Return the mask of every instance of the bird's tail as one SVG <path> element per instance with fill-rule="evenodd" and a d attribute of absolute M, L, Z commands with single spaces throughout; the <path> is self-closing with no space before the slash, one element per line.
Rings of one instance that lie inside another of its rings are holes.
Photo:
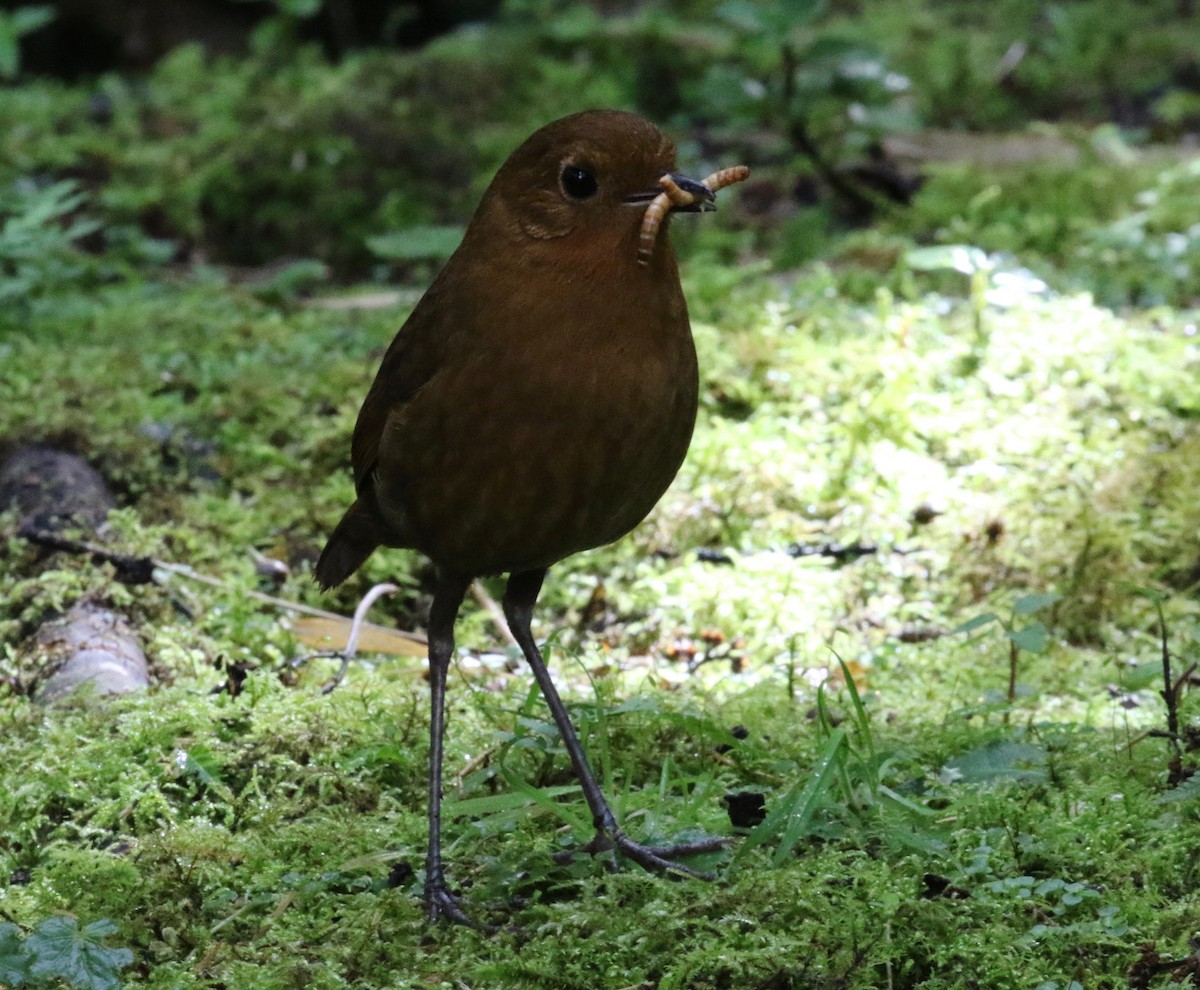
<path fill-rule="evenodd" d="M 358 569 L 379 545 L 379 524 L 361 500 L 357 500 L 347 511 L 331 535 L 317 562 L 314 575 L 319 585 L 327 590 L 340 584 Z"/>

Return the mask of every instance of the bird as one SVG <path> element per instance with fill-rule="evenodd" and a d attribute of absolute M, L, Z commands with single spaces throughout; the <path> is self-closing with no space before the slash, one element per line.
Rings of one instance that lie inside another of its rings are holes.
<path fill-rule="evenodd" d="M 673 481 L 689 447 L 697 412 L 698 364 L 675 256 L 664 229 L 671 211 L 703 212 L 713 208 L 714 188 L 676 172 L 675 144 L 651 122 L 629 111 L 598 109 L 571 114 L 541 127 L 508 157 L 488 187 L 457 248 L 395 336 L 360 409 L 350 449 L 357 497 L 333 531 L 315 567 L 315 579 L 326 590 L 343 583 L 378 546 L 415 548 L 431 560 L 436 575 L 427 631 L 431 704 L 428 833 L 424 895 L 429 919 L 472 924 L 446 880 L 440 838 L 445 693 L 457 612 L 473 578 L 509 574 L 501 606 L 550 709 L 593 817 L 596 834 L 587 850 L 626 858 L 648 869 L 702 875 L 676 860 L 721 847 L 723 838 L 655 847 L 636 842 L 623 831 L 610 809 L 531 632 L 531 616 L 548 568 L 572 554 L 616 541 L 643 520 Z M 653 244 L 641 236 L 654 202 Z"/>

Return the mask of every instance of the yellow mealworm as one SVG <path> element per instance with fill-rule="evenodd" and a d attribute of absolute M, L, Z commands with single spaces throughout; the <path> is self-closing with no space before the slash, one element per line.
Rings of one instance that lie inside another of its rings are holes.
<path fill-rule="evenodd" d="M 680 187 L 668 173 L 658 180 L 663 190 L 650 203 L 645 212 L 640 232 L 637 260 L 640 265 L 646 265 L 652 255 L 658 231 L 666 215 L 672 207 L 686 207 L 695 203 L 696 196 Z M 740 165 L 718 170 L 701 183 L 714 193 L 720 189 L 744 180 L 750 175 L 748 167 Z"/>
<path fill-rule="evenodd" d="M 742 165 L 738 165 L 719 170 L 703 180 L 703 184 L 711 189 L 714 193 L 718 190 L 745 180 L 749 175 L 749 167 Z"/>

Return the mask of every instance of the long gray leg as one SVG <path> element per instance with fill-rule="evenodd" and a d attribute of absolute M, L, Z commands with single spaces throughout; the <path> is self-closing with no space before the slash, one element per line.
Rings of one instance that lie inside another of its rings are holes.
<path fill-rule="evenodd" d="M 428 634 L 428 649 L 431 701 L 429 768 L 429 834 L 424 892 L 430 921 L 434 922 L 440 917 L 463 924 L 473 924 L 447 887 L 443 869 L 440 838 L 444 723 L 444 706 L 448 668 L 454 652 L 454 626 L 457 613 L 470 582 L 469 578 L 439 573 L 430 615 Z"/>
<path fill-rule="evenodd" d="M 544 569 L 510 575 L 503 601 L 504 611 L 511 630 L 532 670 L 560 733 L 592 815 L 597 834 L 588 848 L 592 853 L 614 849 L 643 867 L 707 878 L 707 875 L 672 861 L 670 857 L 699 854 L 721 848 L 726 840 L 718 839 L 660 847 L 644 846 L 628 838 L 619 826 L 589 765 L 569 715 L 555 687 L 530 631 L 532 611 L 546 573 Z"/>

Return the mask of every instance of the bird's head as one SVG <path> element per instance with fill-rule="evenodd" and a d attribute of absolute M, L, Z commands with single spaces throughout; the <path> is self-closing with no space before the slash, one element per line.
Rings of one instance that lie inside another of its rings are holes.
<path fill-rule="evenodd" d="M 542 243 L 558 258 L 586 256 L 594 265 L 610 259 L 618 264 L 634 264 L 638 234 L 647 207 L 662 190 L 658 179 L 669 172 L 678 184 L 696 194 L 696 204 L 682 208 L 696 212 L 711 207 L 712 193 L 699 183 L 675 173 L 676 146 L 655 126 L 633 113 L 611 110 L 591 110 L 567 116 L 543 127 L 517 148 L 497 173 L 482 202 L 473 227 L 483 226 L 491 241 L 501 232 L 507 250 L 522 242 L 537 255 Z"/>

